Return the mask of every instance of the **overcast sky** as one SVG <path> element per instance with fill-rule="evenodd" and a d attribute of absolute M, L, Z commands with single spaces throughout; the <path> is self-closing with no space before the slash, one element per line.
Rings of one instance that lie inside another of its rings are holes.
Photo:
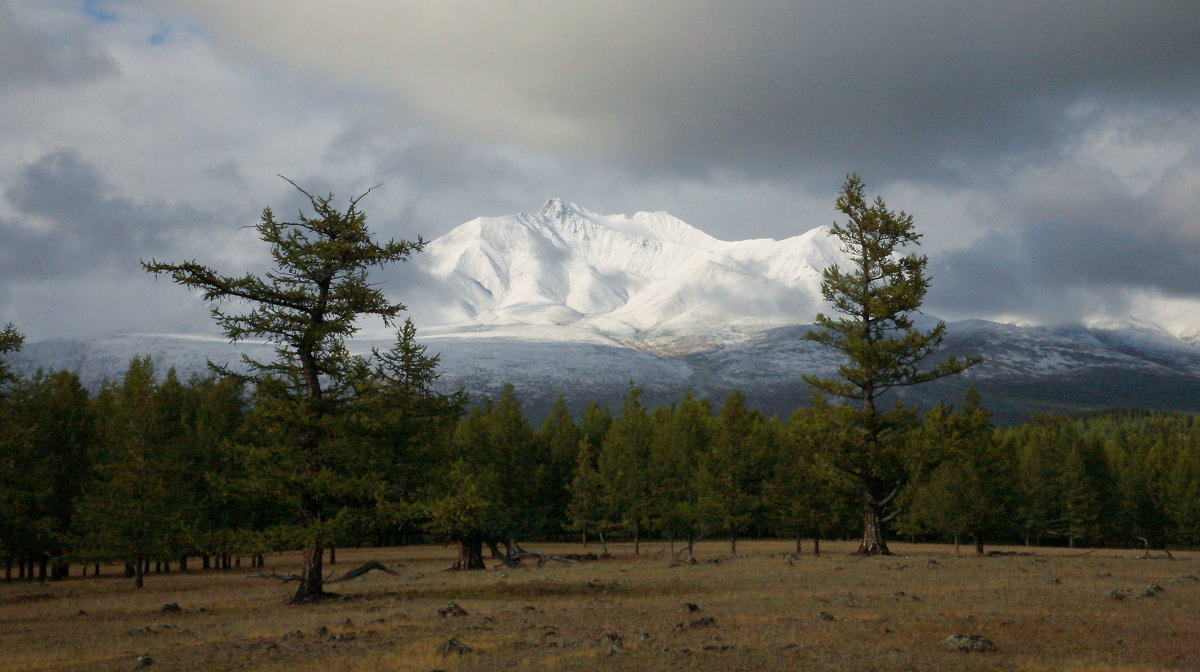
<path fill-rule="evenodd" d="M 382 182 L 363 204 L 375 229 L 386 236 L 434 238 L 475 216 L 534 211 L 551 195 L 606 213 L 665 210 L 719 238 L 788 237 L 834 221 L 833 200 L 846 172 L 856 171 L 891 207 L 914 213 L 934 279 L 926 311 L 948 319 L 978 317 L 1035 323 L 1135 316 L 1183 334 L 1200 330 L 1200 13 L 1192 2 L 1168 0 L 1045 2 L 878 1 L 733 3 L 726 0 L 533 2 L 437 0 L 0 0 L 0 322 L 13 321 L 32 339 L 102 335 L 115 331 L 212 331 L 204 306 L 181 289 L 141 273 L 138 259 L 199 260 L 233 272 L 254 266 L 263 255 L 247 229 L 265 205 L 290 215 L 301 205 L 277 172 L 317 191 L 351 195 Z M 388 289 L 401 301 L 420 290 L 394 283 Z"/>

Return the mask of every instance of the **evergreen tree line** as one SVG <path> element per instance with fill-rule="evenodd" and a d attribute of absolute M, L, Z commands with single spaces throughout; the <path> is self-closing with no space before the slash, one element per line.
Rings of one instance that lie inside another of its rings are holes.
<path fill-rule="evenodd" d="M 737 391 L 718 404 L 688 394 L 669 406 L 646 408 L 632 385 L 617 411 L 592 403 L 577 421 L 560 399 L 540 427 L 526 419 L 512 388 L 467 410 L 462 395 L 374 396 L 326 432 L 346 466 L 324 486 L 330 497 L 321 533 L 330 547 L 456 540 L 462 569 L 483 567 L 485 548 L 504 559 L 522 551 L 520 541 L 578 539 L 604 547 L 616 537 L 633 544 L 635 554 L 646 538 L 670 540 L 680 557 L 689 557 L 695 541 L 721 537 L 736 554 L 738 538 L 772 536 L 812 540 L 852 536 L 861 528 L 862 487 L 825 450 L 845 427 L 836 417 L 842 408 L 816 401 L 785 420 L 752 410 Z M 117 560 L 139 582 L 146 571 L 261 564 L 263 554 L 302 546 L 290 497 L 298 471 L 273 449 L 270 433 L 281 430 L 269 390 L 249 389 L 236 378 L 211 375 L 181 381 L 172 369 L 159 376 L 149 358 L 134 358 L 121 380 L 107 382 L 91 394 L 70 371 L 6 378 L 0 396 L 0 546 L 7 579 L 62 579 L 71 564 L 87 569 Z M 1022 543 L 1060 545 L 1193 546 L 1200 542 L 1200 433 L 1193 415 L 1130 412 L 1036 417 L 1027 424 L 997 430 L 972 390 L 958 408 L 939 406 L 925 412 L 907 439 L 908 482 L 899 493 L 894 530 L 919 540 Z"/>

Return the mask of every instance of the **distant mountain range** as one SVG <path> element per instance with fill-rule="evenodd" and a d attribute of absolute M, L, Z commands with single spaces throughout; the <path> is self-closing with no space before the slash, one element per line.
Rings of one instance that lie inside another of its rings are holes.
<path fill-rule="evenodd" d="M 450 388 L 465 387 L 474 395 L 495 395 L 505 382 L 513 383 L 531 415 L 538 418 L 560 394 L 576 409 L 593 400 L 615 405 L 631 380 L 645 389 L 647 403 L 667 403 L 688 390 L 717 399 L 738 388 L 766 412 L 786 413 L 810 398 L 801 373 L 832 373 L 839 355 L 802 337 L 821 307 L 821 269 L 845 258 L 824 227 L 784 240 L 720 241 L 663 212 L 604 216 L 552 198 L 538 213 L 473 219 L 431 243 L 418 260 L 419 272 L 440 289 L 437 310 L 417 310 L 422 341 L 442 356 L 443 383 Z M 1150 324 L 1131 321 L 1046 329 L 972 320 L 949 324 L 944 355 L 982 354 L 987 360 L 962 376 L 895 392 L 896 397 L 922 404 L 957 401 L 968 384 L 976 385 L 1000 422 L 1018 422 L 1033 412 L 1063 412 L 1112 407 L 1135 407 L 1200 412 L 1200 347 Z M 118 377 L 134 354 L 151 354 L 161 367 L 175 366 L 184 374 L 203 371 L 205 361 L 232 362 L 244 351 L 267 358 L 270 349 L 261 343 L 231 345 L 219 339 L 193 336 L 123 334 L 89 341 L 53 340 L 30 344 L 13 359 L 20 368 L 74 369 L 90 384 Z M 388 342 L 360 337 L 351 348 L 363 352 Z"/>

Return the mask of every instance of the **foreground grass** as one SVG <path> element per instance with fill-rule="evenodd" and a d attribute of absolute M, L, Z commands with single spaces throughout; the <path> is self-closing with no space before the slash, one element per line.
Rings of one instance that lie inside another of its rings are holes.
<path fill-rule="evenodd" d="M 1036 556 L 956 557 L 948 547 L 895 544 L 893 558 L 857 558 L 849 545 L 826 544 L 822 556 L 787 557 L 791 545 L 781 542 L 742 542 L 740 557 L 730 559 L 721 543 L 699 548 L 700 565 L 669 564 L 662 545 L 644 545 L 640 559 L 620 547 L 614 560 L 468 573 L 445 573 L 455 551 L 447 546 L 339 551 L 339 573 L 373 558 L 397 569 L 393 576 L 377 572 L 336 586 L 345 599 L 301 607 L 283 605 L 294 585 L 245 577 L 251 570 L 149 576 L 142 592 L 121 578 L 76 579 L 54 584 L 0 584 L 0 672 L 35 670 L 132 670 L 142 654 L 154 659 L 153 670 L 249 670 L 262 672 L 544 670 L 978 670 L 1152 671 L 1200 669 L 1200 583 L 1182 577 L 1200 575 L 1198 554 L 1176 553 L 1176 560 L 1136 560 L 1137 552 L 1039 549 Z M 966 654 L 949 649 L 944 640 L 952 633 L 980 634 L 996 642 L 997 653 Z M 269 557 L 267 571 L 292 572 L 299 564 L 298 554 Z M 435 612 L 451 599 L 470 612 L 464 617 L 441 617 Z M 452 637 L 473 651 L 446 655 L 438 649 Z M 572 545 L 539 545 L 536 549 L 559 553 L 582 550 Z M 1155 598 L 1140 596 L 1151 582 L 1164 588 Z M 183 613 L 161 613 L 163 604 L 178 603 Z M 1112 590 L 1122 590 L 1128 599 L 1111 600 Z"/>

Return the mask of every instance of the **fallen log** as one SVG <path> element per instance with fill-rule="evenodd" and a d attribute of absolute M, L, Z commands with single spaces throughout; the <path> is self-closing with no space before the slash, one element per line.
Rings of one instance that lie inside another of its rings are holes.
<path fill-rule="evenodd" d="M 247 578 L 264 579 L 275 579 L 285 583 L 292 581 L 301 581 L 303 578 L 296 574 L 286 575 L 281 575 L 273 571 L 269 573 L 260 573 L 248 575 Z"/>
<path fill-rule="evenodd" d="M 393 574 L 397 573 L 377 561 L 370 561 L 357 568 L 349 571 L 337 578 L 331 579 L 327 579 L 324 583 L 335 583 L 345 581 L 359 577 L 376 570 L 382 571 L 388 574 Z"/>

